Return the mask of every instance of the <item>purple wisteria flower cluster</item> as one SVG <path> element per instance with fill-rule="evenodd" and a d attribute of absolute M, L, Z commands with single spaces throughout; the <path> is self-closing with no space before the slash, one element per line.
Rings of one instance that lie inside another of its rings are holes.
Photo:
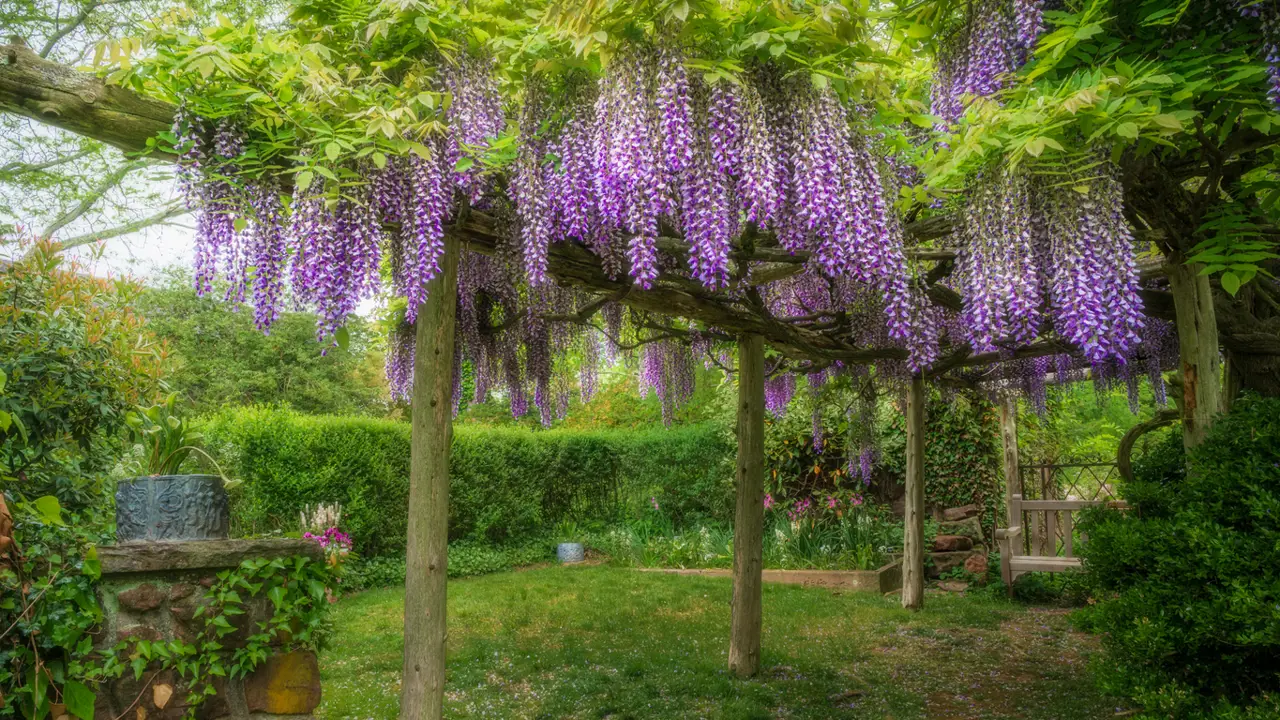
<path fill-rule="evenodd" d="M 369 182 L 353 183 L 337 196 L 318 186 L 300 183 L 286 217 L 278 185 L 272 178 L 237 175 L 237 162 L 244 150 L 244 133 L 227 119 L 211 124 L 181 109 L 175 118 L 180 182 L 189 205 L 197 212 L 195 285 L 199 293 L 207 293 L 220 270 L 227 277 L 227 300 L 244 302 L 251 280 L 255 320 L 265 332 L 278 317 L 284 302 L 286 277 L 295 302 L 312 306 L 319 317 L 317 335 L 322 340 L 331 339 L 359 303 L 380 293 L 382 261 L 389 260 L 393 289 L 407 300 L 406 319 L 412 322 L 427 293 L 428 283 L 438 275 L 444 249 L 443 232 L 456 193 L 477 203 L 490 190 L 478 167 L 458 162 L 504 131 L 505 119 L 491 59 L 463 55 L 442 70 L 442 87 L 453 97 L 445 113 L 449 131 L 421 142 L 416 152 L 376 164 L 363 159 L 347 169 Z M 400 362 L 388 360 L 389 369 Z"/>
<path fill-rule="evenodd" d="M 944 40 L 939 51 L 933 86 L 931 111 L 946 125 L 954 124 L 964 115 L 967 96 L 987 97 L 1006 87 L 1009 75 L 1025 62 L 1043 30 L 1044 0 L 978 0 L 967 5 L 964 21 L 954 33 Z"/>
<path fill-rule="evenodd" d="M 1151 388 L 1156 406 L 1165 408 L 1168 404 L 1167 389 L 1162 372 L 1178 367 L 1179 350 L 1176 329 L 1172 322 L 1148 317 L 1141 331 L 1142 342 L 1132 346 L 1129 355 L 1121 360 L 1094 362 L 1085 357 L 1061 354 L 1030 358 L 1011 359 L 983 369 L 970 377 L 982 391 L 994 399 L 1001 396 L 1023 396 L 1036 413 L 1043 416 L 1047 410 L 1048 386 L 1092 381 L 1100 397 L 1113 388 L 1123 385 L 1127 393 L 1131 411 L 1138 414 L 1140 380 L 1145 375 Z"/>
<path fill-rule="evenodd" d="M 763 233 L 760 242 L 775 242 L 787 251 L 811 253 L 815 273 L 857 281 L 880 293 L 891 337 L 904 340 L 913 336 L 906 289 L 902 235 L 881 170 L 868 140 L 855 131 L 855 119 L 833 90 L 816 88 L 806 77 L 785 77 L 772 67 L 757 67 L 743 75 L 741 84 L 725 80 L 712 84 L 688 70 L 683 50 L 668 43 L 655 48 L 631 48 L 617 55 L 595 88 L 584 85 L 568 95 L 567 107 L 553 107 L 540 86 L 528 87 L 520 121 L 520 157 L 511 188 L 520 222 L 520 240 L 529 282 L 536 287 L 545 281 L 548 243 L 574 239 L 593 249 L 607 267 L 619 268 L 623 257 L 635 284 L 649 288 L 660 275 L 659 235 L 663 228 L 677 230 L 687 244 L 687 272 L 709 289 L 723 289 L 730 285 L 730 255 L 737 237 L 752 228 Z"/>
<path fill-rule="evenodd" d="M 694 355 L 689 345 L 672 339 L 663 339 L 642 345 L 640 352 L 640 370 L 638 380 L 639 395 L 644 398 L 652 391 L 661 404 L 662 418 L 665 425 L 670 426 L 673 420 L 675 409 L 689 401 L 694 393 L 696 373 Z"/>
<path fill-rule="evenodd" d="M 971 189 L 957 274 L 964 310 L 961 317 L 964 337 L 978 353 L 1027 344 L 1039 334 L 1047 319 L 1059 337 L 1080 348 L 1090 363 L 1125 362 L 1141 339 L 1143 322 L 1132 231 L 1122 214 L 1123 191 L 1114 167 L 1104 162 L 1100 174 L 1074 187 L 1032 182 L 1025 173 L 1000 172 L 978 180 Z"/>

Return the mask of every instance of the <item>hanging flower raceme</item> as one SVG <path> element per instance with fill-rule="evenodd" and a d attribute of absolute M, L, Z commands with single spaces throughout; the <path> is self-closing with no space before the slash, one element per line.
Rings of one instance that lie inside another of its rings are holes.
<path fill-rule="evenodd" d="M 1037 336 L 1045 319 L 1050 320 L 1058 336 L 1081 349 L 1090 362 L 1123 361 L 1133 354 L 1143 323 L 1132 232 L 1122 214 L 1123 196 L 1115 168 L 1105 162 L 1099 175 L 1072 187 L 1033 182 L 1027 176 L 1002 172 L 977 182 L 971 191 L 956 277 L 965 307 L 960 319 L 964 337 L 978 353 L 1025 345 Z"/>
<path fill-rule="evenodd" d="M 1048 283 L 1055 329 L 1059 336 L 1080 348 L 1091 362 L 1098 363 L 1108 360 L 1125 361 L 1141 338 L 1138 334 L 1143 325 L 1133 235 L 1123 215 L 1123 190 L 1114 166 L 1104 165 L 1101 174 L 1088 183 L 1087 192 L 1082 194 L 1071 188 L 1060 188 L 1045 200 L 1052 251 L 1051 277 Z"/>
<path fill-rule="evenodd" d="M 1042 293 L 1033 249 L 1032 199 L 1028 181 L 1023 174 L 999 172 L 993 176 L 979 179 L 972 187 L 965 216 L 963 245 L 959 255 L 957 273 L 964 299 L 962 322 L 968 341 L 976 352 L 990 352 L 1000 344 L 1024 345 L 1037 335 L 1041 317 Z M 1048 238 L 1033 238 L 1043 244 Z"/>
<path fill-rule="evenodd" d="M 667 338 L 642 345 L 640 356 L 640 372 L 638 380 L 639 394 L 644 399 L 651 391 L 660 402 L 664 424 L 669 426 L 674 418 L 674 411 L 691 400 L 695 387 L 696 371 L 694 365 L 694 358 L 689 346 L 674 339 Z"/>
<path fill-rule="evenodd" d="M 388 380 L 392 401 L 408 403 L 412 395 L 415 342 L 414 326 L 407 323 L 400 323 L 389 334 L 385 359 L 385 372 Z"/>
<path fill-rule="evenodd" d="M 964 23 L 943 44 L 939 51 L 932 90 L 932 113 L 942 119 L 944 128 L 958 121 L 964 114 L 967 97 L 987 97 L 1005 87 L 1008 75 L 1027 57 L 1027 49 L 1033 46 L 1041 30 L 1042 0 L 975 0 L 966 11 Z"/>
<path fill-rule="evenodd" d="M 781 372 L 765 379 L 765 405 L 766 411 L 776 418 L 782 417 L 794 396 L 795 390 L 795 376 L 788 372 Z"/>
<path fill-rule="evenodd" d="M 476 163 L 460 168 L 459 160 L 484 149 L 490 140 L 502 135 L 506 122 L 495 73 L 495 61 L 492 57 L 462 54 L 443 70 L 445 88 L 450 92 L 451 100 L 445 113 L 450 129 L 444 152 L 444 162 L 451 174 L 451 183 L 468 196 L 473 205 L 479 204 L 488 188 L 480 173 L 481 169 Z"/>

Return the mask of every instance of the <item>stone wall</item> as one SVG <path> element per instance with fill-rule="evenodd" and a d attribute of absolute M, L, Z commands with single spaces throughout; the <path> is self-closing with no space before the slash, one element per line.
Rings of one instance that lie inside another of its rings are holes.
<path fill-rule="evenodd" d="M 180 640 L 192 643 L 204 623 L 195 614 L 218 572 L 238 566 L 245 559 L 305 555 L 321 561 L 321 549 L 313 542 L 301 540 L 214 540 L 208 541 L 136 543 L 99 547 L 103 573 L 96 589 L 105 617 L 94 646 L 101 652 L 110 652 L 119 642 Z M 280 648 L 246 678 L 215 681 L 216 695 L 203 701 L 195 712 L 199 719 L 309 717 L 322 698 L 316 654 L 308 651 L 285 652 Z M 95 720 L 166 720 L 182 718 L 188 709 L 188 689 L 174 671 L 151 665 L 138 680 L 128 671 L 123 678 L 105 684 L 98 694 Z M 229 650 L 242 647 L 262 622 L 272 617 L 272 607 L 266 597 L 245 598 L 245 613 L 231 618 L 234 630 L 220 641 Z"/>

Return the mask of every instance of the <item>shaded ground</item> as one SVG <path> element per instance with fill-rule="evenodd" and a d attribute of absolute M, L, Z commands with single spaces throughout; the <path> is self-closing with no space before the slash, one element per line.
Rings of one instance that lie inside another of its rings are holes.
<path fill-rule="evenodd" d="M 1116 707 L 1097 692 L 1084 665 L 1094 639 L 1069 630 L 1062 611 L 1027 609 L 998 601 L 945 595 L 927 597 L 927 610 L 914 615 L 875 595 L 775 585 L 765 586 L 764 670 L 759 678 L 741 682 L 726 674 L 730 586 L 728 579 L 663 575 L 606 567 L 549 568 L 450 582 L 450 649 L 446 716 L 454 718 L 825 718 L 1093 720 L 1113 717 Z M 323 718 L 396 718 L 401 657 L 402 590 L 383 590 L 346 598 L 336 608 L 334 641 L 322 657 L 325 699 L 319 712 Z"/>

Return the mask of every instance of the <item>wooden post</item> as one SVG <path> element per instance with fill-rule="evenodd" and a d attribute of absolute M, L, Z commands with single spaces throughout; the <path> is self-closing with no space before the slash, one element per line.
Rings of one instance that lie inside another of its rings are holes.
<path fill-rule="evenodd" d="M 759 670 L 762 627 L 762 585 L 764 465 L 764 347 L 762 337 L 745 334 L 739 337 L 739 394 L 737 418 L 736 503 L 734 530 L 734 551 L 729 670 L 739 677 L 754 676 Z"/>
<path fill-rule="evenodd" d="M 1021 494 L 1016 422 L 1016 397 L 1006 394 L 999 406 L 999 420 L 1003 452 L 1003 463 L 1005 482 L 1006 527 L 1010 528 L 1022 525 L 1022 519 L 1015 516 L 1012 501 L 1014 495 Z"/>
<path fill-rule="evenodd" d="M 439 720 L 443 715 L 446 650 L 446 582 L 448 522 L 449 466 L 452 426 L 452 398 L 459 242 L 447 232 L 440 273 L 429 285 L 429 295 L 418 311 L 416 322 L 408 513 L 404 623 L 404 647 L 400 719 L 405 720 Z"/>
<path fill-rule="evenodd" d="M 924 413 L 925 393 L 923 377 L 915 376 L 911 382 L 908 398 L 906 419 L 907 429 L 906 485 L 902 604 L 904 608 L 918 610 L 923 607 L 924 591 L 924 516 Z"/>
<path fill-rule="evenodd" d="M 1207 276 L 1200 274 L 1201 265 L 1183 263 L 1175 259 L 1168 264 L 1168 274 L 1175 307 L 1182 382 L 1182 420 L 1185 447 L 1194 447 L 1203 441 L 1213 417 L 1222 407 L 1218 331 L 1211 287 Z"/>
<path fill-rule="evenodd" d="M 1057 512 L 1050 510 L 1044 512 L 1044 535 L 1042 541 L 1042 550 L 1041 555 L 1053 557 L 1057 554 Z M 1057 500 L 1056 485 L 1052 467 L 1046 466 L 1041 468 L 1041 500 Z"/>

